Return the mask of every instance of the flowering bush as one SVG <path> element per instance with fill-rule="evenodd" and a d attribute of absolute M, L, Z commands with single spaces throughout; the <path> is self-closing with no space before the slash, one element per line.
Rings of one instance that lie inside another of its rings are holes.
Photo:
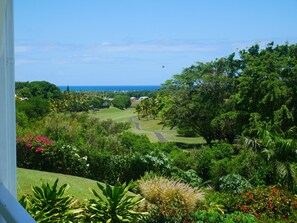
<path fill-rule="evenodd" d="M 71 145 L 64 145 L 53 141 L 44 136 L 36 136 L 28 134 L 23 137 L 17 138 L 17 163 L 18 167 L 20 167 L 39 170 L 69 174 L 80 176 L 84 176 L 88 175 L 88 171 L 87 156 L 80 156 L 77 148 Z"/>
<path fill-rule="evenodd" d="M 285 190 L 275 187 L 269 187 L 265 188 L 257 188 L 238 195 L 234 197 L 233 205 L 235 210 L 241 211 L 245 213 L 250 213 L 254 215 L 259 218 L 282 219 L 292 218 L 296 217 L 297 207 L 297 197 L 293 195 L 289 192 Z"/>
<path fill-rule="evenodd" d="M 29 134 L 28 134 L 21 138 L 17 138 L 17 165 L 20 167 L 42 170 L 43 168 L 44 162 L 41 161 L 43 161 L 43 157 L 47 156 L 49 151 L 53 151 L 54 153 L 54 142 L 48 139 L 47 137 L 43 136 L 36 136 Z"/>

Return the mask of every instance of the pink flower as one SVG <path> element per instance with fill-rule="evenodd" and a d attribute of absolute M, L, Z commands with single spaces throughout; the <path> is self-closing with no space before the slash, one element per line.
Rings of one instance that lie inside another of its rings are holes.
<path fill-rule="evenodd" d="M 36 139 L 41 142 L 48 145 L 52 144 L 53 142 L 48 139 L 47 137 L 43 136 L 36 136 Z"/>
<path fill-rule="evenodd" d="M 27 143 L 26 146 L 27 149 L 29 149 L 33 146 L 31 144 Z"/>
<path fill-rule="evenodd" d="M 35 150 L 35 152 L 39 152 L 45 150 L 41 147 L 37 147 Z"/>

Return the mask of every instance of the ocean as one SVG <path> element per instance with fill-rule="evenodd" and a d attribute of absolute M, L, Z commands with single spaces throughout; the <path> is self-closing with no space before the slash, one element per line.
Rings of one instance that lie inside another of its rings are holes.
<path fill-rule="evenodd" d="M 161 86 L 155 85 L 150 85 L 146 86 L 69 86 L 69 90 L 72 91 L 135 91 L 152 90 L 157 90 L 161 88 Z M 67 86 L 57 86 L 61 89 L 59 90 L 65 91 L 67 88 Z"/>

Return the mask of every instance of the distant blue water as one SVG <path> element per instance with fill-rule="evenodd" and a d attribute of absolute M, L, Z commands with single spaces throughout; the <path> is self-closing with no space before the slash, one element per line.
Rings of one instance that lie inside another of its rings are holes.
<path fill-rule="evenodd" d="M 134 91 L 151 90 L 157 90 L 161 88 L 161 86 L 154 85 L 151 85 L 147 86 L 69 86 L 69 90 L 72 91 Z M 65 91 L 67 88 L 67 86 L 57 86 L 61 89 L 59 90 Z"/>

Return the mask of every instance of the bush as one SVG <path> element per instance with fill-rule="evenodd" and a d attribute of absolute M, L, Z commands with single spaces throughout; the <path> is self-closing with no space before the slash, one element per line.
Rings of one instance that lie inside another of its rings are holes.
<path fill-rule="evenodd" d="M 210 211 L 202 210 L 194 213 L 194 217 L 195 217 L 197 223 L 205 223 L 203 222 L 212 223 L 221 223 L 223 220 L 223 216 L 217 212 L 215 211 Z"/>
<path fill-rule="evenodd" d="M 175 148 L 167 155 L 171 158 L 174 165 L 175 166 L 181 169 L 186 170 L 191 169 L 195 169 L 195 162 L 196 164 L 195 156 L 194 154 L 186 150 L 178 149 L 180 148 Z"/>
<path fill-rule="evenodd" d="M 223 165 L 230 160 L 231 160 L 234 155 L 235 155 L 236 151 L 232 145 L 225 143 L 221 144 L 216 144 L 211 147 L 206 146 L 200 147 L 202 148 L 197 151 L 197 154 L 195 154 L 196 158 L 196 165 L 195 169 L 200 177 L 201 177 L 205 180 L 212 180 L 215 178 L 214 182 L 215 186 L 217 182 L 220 177 L 225 175 L 229 173 L 230 168 L 229 167 L 227 171 L 227 165 Z M 221 165 L 222 165 L 223 169 L 219 167 L 219 168 L 215 169 L 214 164 L 218 163 L 216 164 Z M 220 161 L 223 160 L 222 162 Z"/>
<path fill-rule="evenodd" d="M 48 162 L 44 163 L 44 159 L 46 159 L 48 155 L 51 151 L 55 154 L 54 142 L 48 139 L 47 137 L 43 136 L 37 136 L 29 134 L 28 134 L 23 137 L 19 138 L 17 138 L 17 163 L 18 167 L 28 168 L 32 169 L 43 170 L 47 163 Z"/>
<path fill-rule="evenodd" d="M 196 171 L 192 169 L 187 169 L 189 170 L 185 171 L 174 166 L 172 176 L 175 180 L 183 182 L 188 184 L 195 188 L 197 188 L 201 187 L 202 183 L 202 178 L 201 178 L 197 175 Z"/>
<path fill-rule="evenodd" d="M 50 113 L 50 103 L 49 99 L 45 99 L 40 97 L 41 96 L 36 96 L 38 97 L 33 97 L 27 100 L 22 100 L 24 101 L 17 100 L 16 102 L 16 106 L 17 112 L 22 112 L 30 119 L 39 119 L 49 113 Z"/>
<path fill-rule="evenodd" d="M 165 155 L 161 153 L 155 152 L 145 155 L 138 153 L 133 153 L 125 155 L 114 155 L 109 152 L 97 151 L 96 152 L 92 151 L 88 156 L 89 157 L 88 161 L 90 165 L 90 178 L 100 181 L 105 181 L 111 184 L 115 183 L 117 179 L 121 182 L 127 182 L 127 181 L 140 179 L 146 172 L 153 171 L 156 173 L 168 175 L 171 173 L 172 167 L 169 159 Z"/>
<path fill-rule="evenodd" d="M 248 214 L 247 214 L 240 212 L 235 212 L 231 214 L 229 214 L 223 215 L 215 211 L 209 211 L 201 210 L 203 211 L 199 211 L 195 212 L 194 217 L 196 219 L 196 223 L 205 223 L 203 222 L 212 223 L 234 223 L 238 222 L 245 223 L 253 223 L 257 222 L 257 220 L 255 216 Z"/>
<path fill-rule="evenodd" d="M 228 205 L 227 203 L 225 207 L 232 211 L 235 210 L 244 212 L 252 214 L 262 219 L 269 219 L 267 218 L 276 219 L 288 219 L 286 218 L 296 219 L 297 205 L 297 197 L 293 195 L 289 192 L 285 190 L 275 187 L 269 187 L 265 188 L 257 188 L 253 189 L 241 194 L 234 195 L 230 201 Z"/>
<path fill-rule="evenodd" d="M 129 151 L 138 152 L 144 154 L 145 154 L 152 150 L 152 144 L 149 139 L 146 135 L 140 135 L 133 133 L 129 131 L 124 131 L 120 136 L 121 145 Z"/>
<path fill-rule="evenodd" d="M 267 185 L 271 184 L 272 177 L 271 176 L 272 172 L 271 166 L 258 154 L 248 149 L 243 149 L 235 156 L 227 157 L 222 159 L 216 160 L 214 157 L 212 160 L 209 169 L 210 178 L 212 181 L 212 185 L 217 189 L 219 189 L 220 179 L 222 177 L 229 174 L 238 174 L 248 180 L 252 185 L 256 186 L 260 186 Z M 206 161 L 201 161 L 204 163 Z"/>
<path fill-rule="evenodd" d="M 71 145 L 65 145 L 57 143 L 51 140 L 44 136 L 36 136 L 28 134 L 23 137 L 17 139 L 17 163 L 18 167 L 53 172 L 57 172 L 61 173 L 74 175 L 79 176 L 85 176 L 89 175 L 88 170 L 87 156 L 80 156 L 77 148 Z"/>
<path fill-rule="evenodd" d="M 230 192 L 235 194 L 244 192 L 245 191 L 252 188 L 252 186 L 245 178 L 240 175 L 236 174 L 229 174 L 220 178 L 220 184 L 219 186 L 220 190 L 224 191 L 225 192 Z"/>

